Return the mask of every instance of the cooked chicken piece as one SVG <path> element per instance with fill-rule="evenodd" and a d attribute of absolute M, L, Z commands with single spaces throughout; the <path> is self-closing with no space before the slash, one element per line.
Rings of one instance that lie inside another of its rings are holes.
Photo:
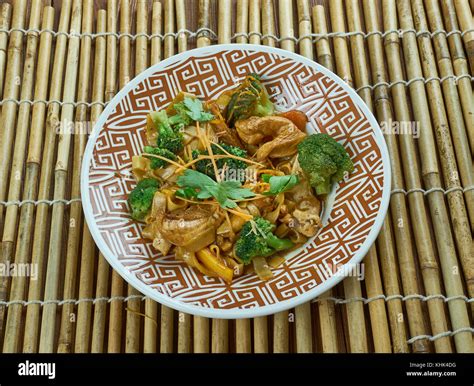
<path fill-rule="evenodd" d="M 216 235 L 216 229 L 222 219 L 218 212 L 207 207 L 199 206 L 194 206 L 184 209 L 179 209 L 164 215 L 161 220 L 161 226 L 159 230 L 163 237 L 176 246 L 182 247 L 191 252 L 197 251 L 214 242 Z"/>
<path fill-rule="evenodd" d="M 242 141 L 250 145 L 256 145 L 265 142 L 259 148 L 255 154 L 258 161 L 261 161 L 268 157 L 273 158 L 277 158 L 290 156 L 296 153 L 298 144 L 307 136 L 302 132 L 289 120 L 285 118 L 276 116 L 269 116 L 267 117 L 252 117 L 248 119 L 237 121 L 235 126 Z"/>
<path fill-rule="evenodd" d="M 300 183 L 287 193 L 289 195 L 290 199 L 296 202 L 296 208 L 290 213 L 291 219 L 289 222 L 289 226 L 298 232 L 305 236 L 310 237 L 314 236 L 322 225 L 320 217 L 321 207 L 321 203 L 312 193 L 309 183 L 305 179 L 300 179 Z M 288 220 L 288 215 L 286 216 Z"/>
<path fill-rule="evenodd" d="M 148 239 L 153 239 L 153 247 L 163 254 L 163 255 L 167 255 L 172 245 L 168 240 L 163 237 L 159 230 L 161 226 L 161 220 L 166 210 L 167 204 L 167 200 L 166 195 L 158 191 L 155 194 L 153 198 L 152 210 L 149 218 L 154 219 L 159 217 L 160 220 L 156 220 L 150 223 L 144 228 L 143 232 L 143 236 Z"/>
<path fill-rule="evenodd" d="M 163 237 L 159 231 L 156 231 L 154 235 L 156 235 L 155 236 L 153 240 L 153 247 L 159 251 L 165 256 L 167 255 L 172 245 L 167 239 Z"/>

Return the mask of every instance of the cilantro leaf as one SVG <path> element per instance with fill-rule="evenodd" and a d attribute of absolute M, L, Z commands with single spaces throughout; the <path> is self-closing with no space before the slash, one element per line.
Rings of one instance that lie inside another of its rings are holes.
<path fill-rule="evenodd" d="M 205 189 L 209 186 L 213 186 L 217 183 L 213 179 L 206 175 L 197 171 L 191 169 L 187 169 L 184 174 L 178 177 L 177 182 L 178 186 L 183 187 L 188 187 L 196 189 Z"/>
<path fill-rule="evenodd" d="M 187 169 L 184 174 L 178 177 L 177 182 L 178 186 L 185 189 L 179 189 L 184 192 L 188 189 L 199 190 L 195 197 L 199 199 L 207 199 L 212 197 L 224 208 L 235 208 L 238 204 L 233 200 L 239 200 L 254 197 L 255 195 L 252 191 L 241 187 L 241 183 L 238 181 L 225 181 L 218 183 L 208 176 L 192 169 Z"/>
<path fill-rule="evenodd" d="M 250 189 L 242 188 L 241 185 L 240 181 L 233 180 L 231 181 L 224 181 L 219 184 L 226 190 L 228 198 L 235 200 L 250 198 L 254 197 L 255 195 Z"/>
<path fill-rule="evenodd" d="M 189 199 L 196 197 L 197 197 L 198 193 L 195 189 L 189 187 L 185 187 L 187 188 L 179 189 L 175 192 L 175 195 L 182 198 Z"/>
<path fill-rule="evenodd" d="M 299 183 L 298 175 L 294 175 L 274 176 L 267 174 L 262 174 L 262 180 L 270 184 L 270 190 L 262 194 L 269 195 L 276 195 L 282 192 L 290 190 Z"/>
<path fill-rule="evenodd" d="M 183 103 L 187 109 L 186 113 L 187 113 L 189 117 L 195 121 L 204 122 L 214 119 L 214 115 L 208 112 L 204 112 L 202 103 L 199 99 L 195 99 L 187 97 L 185 97 Z"/>

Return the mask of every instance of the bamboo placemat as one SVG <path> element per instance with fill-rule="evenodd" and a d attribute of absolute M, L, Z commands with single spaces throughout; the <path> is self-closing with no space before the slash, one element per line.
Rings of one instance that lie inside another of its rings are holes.
<path fill-rule="evenodd" d="M 0 134 L 0 201 L 1 267 L 30 267 L 29 275 L 6 274 L 0 278 L 0 342 L 3 352 L 431 352 L 474 352 L 473 330 L 474 256 L 471 236 L 474 224 L 473 152 L 474 146 L 472 87 L 474 64 L 474 0 L 297 0 L 164 0 L 160 1 L 100 0 L 12 0 L 0 2 L 0 85 L 1 103 Z M 151 64 L 191 48 L 229 42 L 263 44 L 297 52 L 334 71 L 358 92 L 383 126 L 396 130 L 396 124 L 412 123 L 412 133 L 385 134 L 393 167 L 391 206 L 379 237 L 364 260 L 365 280 L 350 277 L 315 301 L 275 315 L 248 320 L 211 320 L 179 313 L 146 299 L 114 273 L 98 251 L 84 223 L 80 198 L 80 166 L 87 138 L 86 133 L 106 105 L 121 87 Z M 73 123 L 73 135 L 57 134 L 58 124 Z"/>

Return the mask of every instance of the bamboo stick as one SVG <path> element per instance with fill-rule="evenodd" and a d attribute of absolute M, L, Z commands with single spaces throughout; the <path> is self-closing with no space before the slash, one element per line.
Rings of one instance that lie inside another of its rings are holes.
<path fill-rule="evenodd" d="M 251 336 L 251 319 L 237 319 L 235 324 L 236 328 L 236 337 L 235 335 L 236 343 L 236 353 L 252 353 Z"/>
<path fill-rule="evenodd" d="M 198 29 L 210 29 L 210 0 L 199 0 L 199 8 L 198 13 L 199 11 L 198 24 Z M 210 35 L 208 31 L 201 31 L 197 38 L 197 47 L 202 47 L 209 46 L 211 43 Z"/>
<path fill-rule="evenodd" d="M 94 308 L 92 332 L 91 353 L 102 353 L 104 350 L 105 330 L 107 315 L 106 313 L 107 301 L 101 301 L 94 304 Z M 99 254 L 96 281 L 96 289 L 95 298 L 106 298 L 108 294 L 109 274 L 110 268 L 104 256 L 100 253 Z M 93 100 L 100 101 L 104 100 L 102 96 L 105 92 L 105 87 L 97 85 L 97 87 L 102 87 L 102 89 L 97 92 L 97 100 L 93 96 Z M 104 60 L 105 56 L 105 50 L 101 55 L 102 56 L 100 60 Z M 96 48 L 96 55 L 99 55 L 98 48 Z M 94 114 L 96 115 L 100 115 L 100 111 Z M 106 19 L 106 11 L 104 11 L 104 16 Z M 102 17 L 100 14 L 98 17 Z M 98 12 L 101 13 L 102 10 Z"/>
<path fill-rule="evenodd" d="M 111 296 L 113 300 L 110 301 L 109 326 L 108 333 L 108 343 L 107 352 L 112 353 L 120 353 L 121 351 L 122 340 L 121 336 L 122 332 L 122 317 L 124 305 L 122 301 L 124 282 L 121 276 L 114 270 L 112 270 L 111 291 Z"/>
<path fill-rule="evenodd" d="M 428 200 L 438 249 L 446 292 L 448 296 L 458 296 L 463 294 L 462 285 L 459 275 L 453 275 L 453 267 L 457 266 L 457 262 L 452 235 L 448 225 L 447 212 L 442 196 L 434 192 L 428 196 Z M 419 140 L 421 149 L 422 174 L 427 188 L 432 188 L 434 183 L 439 184 L 436 180 L 437 172 L 436 164 L 425 150 L 433 140 L 430 128 L 425 128 L 421 131 Z M 396 82 L 403 79 L 400 56 L 399 38 L 397 32 L 386 35 L 384 43 L 391 82 Z M 402 157 L 405 161 L 404 165 L 409 165 L 405 170 L 405 178 L 409 189 L 420 185 L 418 174 L 413 173 L 417 167 L 417 160 L 413 139 L 409 136 L 400 136 Z M 392 95 L 394 100 L 395 112 L 398 121 L 405 122 L 410 121 L 409 109 L 404 87 L 399 84 L 392 87 Z M 448 303 L 453 330 L 469 326 L 466 304 L 463 301 L 453 300 Z M 384 30 L 398 29 L 397 20 L 393 17 L 396 13 L 396 3 L 392 0 L 383 0 Z M 411 216 L 417 219 L 416 224 L 424 223 L 421 216 L 424 212 L 423 206 L 414 204 L 416 199 L 423 200 L 422 193 L 415 192 L 409 195 Z M 459 333 L 454 336 L 457 352 L 472 351 L 472 338 L 469 334 Z M 410 88 L 410 93 L 415 112 L 415 118 L 421 122 L 420 105 L 426 106 L 426 98 L 423 102 L 418 99 L 424 97 L 424 92 L 418 89 Z M 407 76 L 413 78 L 412 67 L 416 65 L 413 60 L 407 62 Z M 422 235 L 422 229 L 416 227 L 415 231 Z M 426 270 L 430 269 L 430 265 L 425 265 Z M 430 126 L 429 120 L 425 123 Z M 413 58 L 419 58 L 415 54 Z"/>
<path fill-rule="evenodd" d="M 291 0 L 279 0 L 279 16 L 280 38 L 282 39 L 280 44 L 281 48 L 289 51 L 294 52 L 295 50 L 295 40 L 294 42 L 295 34 L 293 24 L 293 9 Z"/>
<path fill-rule="evenodd" d="M 346 308 L 348 321 L 350 346 L 351 352 L 368 352 L 363 305 L 361 302 L 352 302 L 346 304 Z M 334 45 L 336 65 L 338 75 L 346 81 L 351 87 L 353 84 L 349 63 L 349 55 L 345 38 L 338 37 L 334 39 Z M 334 31 L 341 32 L 345 31 L 344 19 L 343 17 L 344 13 L 341 0 L 335 0 L 330 2 L 329 6 L 332 27 Z M 344 280 L 344 290 L 346 298 L 360 298 L 362 295 L 360 283 L 356 277 L 349 277 Z"/>
<path fill-rule="evenodd" d="M 29 104 L 22 104 L 19 109 L 18 120 L 12 169 L 9 192 L 9 200 L 18 200 L 20 196 L 20 183 L 23 179 L 23 166 L 25 159 L 25 151 L 28 132 L 30 108 Z M 51 34 L 42 34 L 40 41 L 36 78 L 35 99 L 40 99 L 45 96 L 48 78 L 45 73 L 49 74 L 50 55 L 52 38 Z M 18 352 L 20 348 L 20 329 L 23 305 L 17 304 L 9 307 L 6 323 L 3 347 L 3 352 Z M 25 264 L 29 262 L 30 235 L 24 232 L 31 222 L 33 214 L 33 206 L 26 208 L 21 207 L 14 264 Z M 35 68 L 36 51 L 38 35 L 32 34 L 27 37 L 26 56 L 23 77 L 22 98 L 27 99 L 31 98 Z M 17 222 L 17 210 L 9 210 L 18 207 L 9 206 L 6 213 L 6 225 L 2 242 L 13 244 Z M 13 276 L 9 299 L 12 301 L 24 299 L 27 280 L 26 276 Z M 29 29 L 38 28 L 42 6 L 41 1 L 33 1 L 31 5 Z M 54 9 L 48 6 L 44 11 L 42 29 L 52 29 L 54 18 Z M 33 196 L 34 185 L 25 185 L 23 196 L 29 198 Z M 33 118 L 38 118 L 38 109 L 33 108 Z M 13 251 L 13 247 L 3 251 Z M 7 261 L 11 259 L 6 255 Z"/>
<path fill-rule="evenodd" d="M 350 69 L 348 65 L 350 62 L 346 38 L 337 35 L 333 40 L 334 52 L 335 56 L 336 72 L 350 87 L 353 87 L 353 81 Z M 345 32 L 345 22 L 343 16 L 342 0 L 336 0 L 329 3 L 330 20 L 333 32 Z"/>
<path fill-rule="evenodd" d="M 434 255 L 433 247 L 429 233 L 428 221 L 422 196 L 421 194 L 414 197 L 409 196 L 410 209 L 415 208 L 423 209 L 416 217 L 412 215 L 415 240 L 426 292 L 429 296 L 442 293 L 439 283 L 441 282 L 438 265 Z M 386 73 L 384 64 L 382 38 L 378 35 L 373 35 L 368 38 L 369 54 L 374 82 L 383 84 L 374 90 L 375 106 L 378 120 L 385 123 L 392 122 L 393 118 L 388 88 L 384 83 L 388 83 L 388 77 Z M 385 134 L 385 138 L 391 159 L 393 189 L 404 189 L 403 173 L 398 146 L 394 136 Z M 427 302 L 433 334 L 437 334 L 448 330 L 442 299 L 433 299 Z M 367 32 L 380 31 L 379 18 L 375 1 L 364 1 L 364 9 Z M 403 155 L 406 150 L 405 142 L 413 144 L 413 139 L 408 141 L 402 138 L 402 158 L 407 160 L 409 167 L 405 168 L 408 176 L 407 180 L 409 184 L 414 179 L 418 178 L 418 171 L 417 160 L 411 160 Z M 451 352 L 451 345 L 448 337 L 444 337 L 435 341 L 436 352 Z M 397 227 L 407 228 L 409 231 L 408 220 L 404 217 L 393 216 L 397 220 Z M 393 200 L 398 196 L 405 198 L 402 193 L 392 194 Z M 419 179 L 417 185 L 409 185 L 409 187 L 420 186 Z M 403 85 L 399 92 L 404 93 Z"/>
<path fill-rule="evenodd" d="M 10 36 L 7 55 L 7 63 L 3 99 L 17 99 L 20 91 L 21 79 L 21 56 L 23 49 L 22 33 L 18 31 L 13 31 Z M 16 121 L 17 108 L 17 104 L 11 101 L 7 101 L 2 106 L 0 122 L 2 128 L 0 146 L 0 154 L 2 154 L 2 162 L 0 165 L 0 181 L 7 181 L 10 168 L 14 130 Z M 15 3 L 13 10 L 12 21 L 11 25 L 13 29 L 19 28 L 23 28 L 26 16 L 26 0 L 20 0 Z M 3 235 L 4 215 L 4 206 L 0 204 L 0 231 Z M 5 200 L 7 185 L 6 183 L 0 183 L 0 200 Z M 6 300 L 6 288 L 4 288 L 6 281 L 2 281 L 0 285 L 0 300 Z M 4 314 L 4 307 L 0 307 L 0 325 L 3 326 Z M 9 247 L 2 245 L 2 249 Z M 9 251 L 2 251 L 9 253 Z"/>
<path fill-rule="evenodd" d="M 207 318 L 195 316 L 193 319 L 193 347 L 195 353 L 208 353 L 210 349 L 209 326 L 210 326 L 209 319 Z"/>
<path fill-rule="evenodd" d="M 138 36 L 135 41 L 135 74 L 137 75 L 144 71 L 148 66 L 148 40 L 146 36 L 139 36 L 142 34 L 148 34 L 148 16 L 149 12 L 147 0 L 137 0 L 136 5 L 136 32 Z M 178 0 L 177 3 L 182 2 Z"/>
<path fill-rule="evenodd" d="M 174 33 L 175 19 L 174 0 L 166 0 L 163 2 L 164 6 L 164 30 L 165 34 L 164 43 L 164 55 L 166 59 L 174 55 L 175 51 L 175 41 L 172 35 L 167 36 L 165 35 Z"/>
<path fill-rule="evenodd" d="M 313 351 L 312 336 L 311 309 L 311 303 L 309 302 L 295 307 L 295 319 L 296 341 L 296 351 L 300 353 L 309 353 Z M 298 0 L 297 4 L 299 28 L 299 36 L 311 34 L 312 30 L 310 11 L 310 5 L 308 0 Z M 301 41 L 299 48 L 300 54 L 311 60 L 313 59 L 313 46 L 310 38 Z"/>
<path fill-rule="evenodd" d="M 228 353 L 229 349 L 229 344 L 228 340 L 229 332 L 228 320 L 220 319 L 212 319 L 212 345 L 211 349 L 212 353 Z"/>
<path fill-rule="evenodd" d="M 392 217 L 397 225 L 392 228 L 395 236 L 399 267 L 405 295 L 420 294 L 420 286 L 416 279 L 416 264 L 408 217 L 408 212 L 404 194 L 391 195 L 391 215 L 387 216 L 386 221 L 390 222 Z M 362 37 L 359 35 L 350 37 L 355 74 L 355 82 L 357 89 L 369 84 L 368 66 Z M 426 331 L 421 303 L 417 298 L 407 302 L 407 312 L 409 325 L 413 335 L 427 335 Z M 362 28 L 358 3 L 352 0 L 346 3 L 348 12 L 349 31 L 360 31 Z M 394 189 L 403 188 L 403 181 L 399 167 L 398 148 L 391 143 L 390 156 L 392 160 L 393 181 Z M 372 326 L 373 336 L 378 338 L 373 341 L 376 350 L 391 351 L 389 335 L 385 335 L 385 343 L 383 347 L 379 347 L 382 339 L 377 330 L 379 317 L 376 317 Z M 373 283 L 371 274 L 366 279 L 366 288 L 371 297 L 383 294 L 373 290 L 377 287 L 381 289 L 380 278 Z M 369 273 L 378 269 L 378 265 L 375 248 L 366 262 L 366 267 Z M 360 90 L 359 94 L 373 112 L 372 96 L 368 88 Z M 418 341 L 414 347 L 414 352 L 424 352 L 429 349 L 426 341 Z M 368 304 L 371 316 L 376 312 L 375 308 L 377 300 Z M 393 250 L 393 241 L 390 234 L 384 236 Z M 381 317 L 386 320 L 384 307 L 377 312 L 382 312 Z M 377 264 L 376 268 L 370 267 L 369 263 Z M 388 138 L 389 142 L 393 138 Z M 398 226 L 401 222 L 402 226 Z"/>
<path fill-rule="evenodd" d="M 231 43 L 232 23 L 232 0 L 220 0 L 218 3 L 218 44 L 227 44 Z"/>
<path fill-rule="evenodd" d="M 312 33 L 311 12 L 310 4 L 308 0 L 298 0 L 297 5 L 298 12 L 299 32 L 300 37 L 309 35 Z M 312 38 L 309 36 L 301 40 L 300 39 L 299 47 L 300 53 L 308 58 L 312 60 L 314 55 L 313 50 Z"/>
<path fill-rule="evenodd" d="M 466 31 L 463 37 L 465 48 L 470 65 L 471 73 L 474 73 L 474 22 L 468 1 L 466 0 L 454 0 L 454 3 L 458 20 L 461 30 Z"/>
<path fill-rule="evenodd" d="M 161 322 L 160 339 L 160 353 L 172 353 L 174 345 L 174 310 L 163 305 L 161 307 Z"/>
<path fill-rule="evenodd" d="M 461 77 L 457 83 L 464 119 L 468 134 L 471 150 L 471 156 L 474 152 L 474 105 L 472 101 L 472 90 L 471 79 L 462 76 L 471 75 L 468 66 L 461 37 L 459 34 L 453 33 L 447 37 L 452 58 L 453 58 L 453 65 L 456 76 Z M 456 31 L 459 30 L 455 8 L 452 0 L 441 0 L 442 14 L 448 32 Z M 434 10 L 437 10 L 436 5 L 435 6 Z"/>
<path fill-rule="evenodd" d="M 107 60 L 105 76 L 105 91 L 104 98 L 107 102 L 115 95 L 116 87 L 117 39 L 112 35 L 106 36 L 106 52 Z M 92 334 L 91 352 L 100 353 L 104 351 L 105 335 L 107 316 L 107 302 L 97 302 L 94 306 L 94 318 Z M 96 298 L 108 296 L 110 267 L 102 254 L 99 252 L 99 258 L 97 272 Z M 117 4 L 115 0 L 109 0 L 107 4 L 106 16 L 107 32 L 117 33 Z M 120 301 L 111 301 L 110 308 L 109 323 L 112 330 L 117 326 L 115 315 L 121 312 L 122 305 Z M 121 279 L 116 272 L 112 272 L 112 288 L 116 289 L 117 283 L 122 283 Z M 97 95 L 103 95 L 102 91 L 98 90 Z"/>
<path fill-rule="evenodd" d="M 163 29 L 162 26 L 162 6 L 160 1 L 155 0 L 152 5 L 152 34 L 162 34 Z M 162 51 L 162 38 L 158 36 L 151 38 L 151 60 L 152 64 L 158 63 L 161 59 Z"/>
<path fill-rule="evenodd" d="M 140 340 L 141 318 L 140 314 L 142 300 L 136 297 L 142 295 L 133 287 L 129 283 L 127 293 L 129 297 L 133 297 L 128 300 L 126 306 L 125 348 L 125 353 L 137 353 L 140 348 Z M 120 38 L 119 46 L 120 48 L 120 85 L 122 89 L 130 80 L 132 76 L 132 62 L 131 57 L 132 53 L 131 38 L 124 36 Z M 141 36 L 137 38 L 135 50 L 136 55 L 135 66 L 135 75 L 142 71 L 147 65 L 147 45 L 145 37 Z M 132 27 L 131 4 L 128 0 L 122 0 L 120 4 L 120 29 L 122 33 L 132 33 Z M 137 34 L 146 33 L 148 22 L 147 11 L 143 9 L 144 3 L 141 1 L 137 3 L 137 15 L 136 26 Z M 139 14 L 142 17 L 138 18 Z"/>
<path fill-rule="evenodd" d="M 93 298 L 94 280 L 94 262 L 97 256 L 95 245 L 87 225 L 84 221 L 82 236 L 81 261 L 79 276 L 79 299 Z M 75 332 L 74 352 L 79 353 L 83 353 L 90 352 L 92 315 L 92 308 L 93 306 L 91 302 L 80 302 L 77 308 L 76 333 Z M 86 101 L 89 100 L 89 83 L 91 60 L 92 55 L 90 38 L 84 37 L 81 43 L 81 51 L 78 96 L 78 100 Z M 77 133 L 75 137 L 74 150 L 75 157 L 74 164 L 74 170 L 78 173 L 73 176 L 73 186 L 72 195 L 80 198 L 80 172 L 82 164 L 82 157 L 86 145 L 87 135 L 84 133 Z M 92 32 L 93 28 L 93 20 L 94 4 L 92 0 L 85 0 L 83 3 L 83 24 L 82 29 L 85 34 Z M 87 108 L 83 105 L 78 105 L 76 112 L 76 121 L 82 122 L 86 122 L 87 118 Z M 96 79 L 101 72 L 101 68 L 100 57 L 98 57 L 98 61 L 94 63 L 94 83 L 101 82 Z M 102 17 L 102 25 L 98 25 L 98 29 L 103 33 L 105 29 L 105 15 L 102 13 L 97 13 L 97 19 L 98 23 Z M 105 43 L 104 38 L 99 38 L 102 40 L 96 40 L 95 50 L 100 54 L 100 45 Z M 91 121 L 97 120 L 98 116 L 93 116 L 91 111 Z M 74 180 L 77 175 L 77 182 Z M 96 115 L 98 110 L 94 110 Z"/>
<path fill-rule="evenodd" d="M 261 9 L 260 0 L 250 0 L 249 7 L 249 43 L 252 44 L 257 44 L 257 45 L 261 44 L 261 40 L 260 36 L 261 30 L 260 7 Z"/>
<path fill-rule="evenodd" d="M 421 122 L 426 124 L 426 130 L 421 130 L 428 135 L 420 136 L 427 141 L 420 141 L 423 163 L 423 153 L 428 152 L 434 168 L 423 174 L 433 187 L 441 187 L 441 182 L 436 163 L 436 154 L 433 141 L 434 133 L 441 155 L 442 172 L 448 188 L 460 185 L 456 162 L 451 140 L 448 130 L 448 125 L 439 83 L 430 81 L 426 86 L 426 91 L 421 82 L 416 82 L 409 86 L 418 99 L 420 108 L 413 110 Z M 454 191 L 447 194 L 450 213 L 453 219 L 454 234 L 462 266 L 469 295 L 474 297 L 474 252 L 472 248 L 472 239 L 462 193 L 458 191 Z M 433 52 L 429 41 L 422 37 L 419 45 L 422 61 L 405 51 L 405 59 L 407 63 L 407 73 L 409 77 L 423 76 L 423 70 L 427 77 L 436 76 L 437 72 Z M 409 1 L 403 1 L 396 2 L 400 21 L 400 27 L 408 29 L 414 27 Z M 410 53 L 418 53 L 415 34 L 407 34 L 403 40 L 404 51 L 411 49 Z M 446 221 L 450 220 L 446 212 Z M 434 122 L 431 126 L 430 116 Z M 426 122 L 420 118 L 427 119 Z"/>
<path fill-rule="evenodd" d="M 326 299 L 333 297 L 333 290 L 329 290 L 320 296 L 317 303 L 320 323 L 322 346 L 323 352 L 328 352 L 333 353 L 338 352 L 336 326 L 335 307 L 334 302 Z M 324 37 L 317 40 L 316 45 L 316 56 L 319 63 L 331 71 L 333 70 L 333 61 L 328 39 Z M 313 6 L 313 21 L 315 33 L 322 34 L 327 34 L 327 30 L 326 19 L 324 7 L 320 5 Z"/>
<path fill-rule="evenodd" d="M 275 19 L 274 6 L 272 0 L 262 0 L 262 31 L 264 36 L 262 40 L 264 45 L 272 47 L 275 47 L 277 42 L 275 38 L 276 34 Z"/>
<path fill-rule="evenodd" d="M 329 70 L 333 71 L 333 64 L 332 55 L 328 38 L 326 37 L 319 37 L 315 43 L 316 49 L 316 61 L 323 66 Z M 317 5 L 313 7 L 313 22 L 315 33 L 322 34 L 327 34 L 328 32 L 326 22 L 326 17 L 324 7 L 321 5 Z"/>
<path fill-rule="evenodd" d="M 249 0 L 237 0 L 237 4 L 236 27 L 236 33 L 237 35 L 236 39 L 236 43 L 241 44 L 247 44 L 248 42 L 249 15 Z"/>
<path fill-rule="evenodd" d="M 381 258 L 381 265 L 382 269 L 385 294 L 387 297 L 400 295 L 401 291 L 399 285 L 399 279 L 397 274 L 398 268 L 393 243 L 391 236 L 392 228 L 390 221 L 385 220 L 376 242 Z M 388 304 L 389 320 L 392 338 L 392 349 L 394 353 L 404 353 L 409 352 L 406 333 L 407 327 L 401 300 L 397 299 L 392 299 Z"/>
<path fill-rule="evenodd" d="M 184 0 L 176 0 L 176 24 L 177 30 L 179 33 L 177 38 L 178 42 L 178 52 L 185 52 L 187 49 L 187 42 L 188 38 L 186 32 L 179 32 L 185 29 L 186 29 L 186 9 Z"/>
<path fill-rule="evenodd" d="M 45 130 L 43 121 L 45 111 L 44 104 L 36 104 L 34 108 L 38 113 L 37 120 L 32 120 L 30 135 L 28 155 L 26 170 L 26 180 L 29 186 L 36 186 L 38 182 L 38 172 L 41 164 L 41 171 L 38 190 L 38 200 L 50 199 L 55 145 L 57 136 L 56 131 L 59 121 L 59 115 L 60 105 L 55 102 L 48 106 Z M 30 229 L 32 222 L 27 223 L 28 234 L 33 233 L 32 258 L 30 263 L 38 267 L 38 279 L 29 282 L 28 301 L 38 301 L 42 300 L 45 266 L 46 231 L 49 221 L 49 204 L 41 203 L 36 206 L 36 212 L 34 229 Z M 59 34 L 56 39 L 55 50 L 49 95 L 50 100 L 59 100 L 62 92 L 66 54 L 67 38 L 64 34 Z M 23 344 L 23 352 L 37 352 L 38 348 L 41 304 L 29 304 L 26 308 L 25 330 Z M 58 28 L 58 32 L 68 33 L 71 11 L 71 0 L 64 0 L 62 4 Z M 44 146 L 42 149 L 43 139 L 44 135 Z"/>
<path fill-rule="evenodd" d="M 177 353 L 191 353 L 191 331 L 192 319 L 191 315 L 184 313 L 180 312 L 178 316 L 178 334 Z"/>
<path fill-rule="evenodd" d="M 58 299 L 61 256 L 61 248 L 63 236 L 64 204 L 55 203 L 52 210 L 50 238 L 44 295 L 45 301 Z M 66 188 L 69 165 L 69 159 L 71 136 L 67 129 L 59 135 L 57 157 L 54 172 L 54 199 L 58 200 L 65 199 Z M 68 50 L 64 83 L 68 86 L 64 88 L 63 97 L 63 102 L 74 102 L 75 96 L 79 54 L 80 38 L 76 36 L 69 36 Z M 48 303 L 43 306 L 39 347 L 39 352 L 53 352 L 55 335 L 57 303 Z M 81 28 L 82 1 L 74 0 L 73 6 L 70 31 L 77 33 Z M 74 113 L 74 107 L 70 104 L 64 104 L 61 110 L 61 128 L 68 128 L 73 121 Z"/>
<path fill-rule="evenodd" d="M 5 67 L 7 55 L 7 51 L 8 35 L 6 32 L 1 32 L 0 35 L 0 98 L 3 94 L 3 91 L 5 71 Z M 8 2 L 1 5 L 0 14 L 0 29 L 8 29 L 10 25 L 11 17 L 11 6 Z"/>
<path fill-rule="evenodd" d="M 268 321 L 267 317 L 258 317 L 253 319 L 254 329 L 254 353 L 268 353 L 269 342 L 268 341 Z"/>
<path fill-rule="evenodd" d="M 110 59 L 107 64 L 108 68 L 106 74 L 106 83 L 105 100 L 108 101 L 112 99 L 116 92 L 117 84 L 117 39 L 114 35 L 117 31 L 117 17 L 118 11 L 117 0 L 107 0 L 107 31 L 112 34 L 107 36 L 107 55 Z"/>
<path fill-rule="evenodd" d="M 350 45 L 353 64 L 352 68 L 354 73 L 356 88 L 359 88 L 370 84 L 370 76 L 368 71 L 367 62 L 363 38 L 361 35 L 355 35 L 350 37 Z M 349 32 L 358 31 L 362 31 L 362 26 L 360 17 L 359 3 L 353 0 L 345 1 L 348 29 Z M 358 93 L 359 95 L 364 101 L 371 111 L 374 111 L 372 96 L 371 92 L 369 88 L 363 88 Z"/>
<path fill-rule="evenodd" d="M 289 353 L 289 321 L 294 322 L 294 312 L 284 311 L 273 315 L 273 353 Z"/>
<path fill-rule="evenodd" d="M 147 298 L 145 301 L 145 313 L 146 317 L 144 323 L 144 340 L 143 349 L 145 353 L 156 353 L 157 349 L 157 329 L 158 309 L 158 305 L 154 300 Z M 162 30 L 161 8 L 161 4 L 159 1 L 155 1 L 152 6 L 152 34 L 161 34 Z M 153 37 L 151 43 L 151 65 L 158 63 L 161 59 L 161 47 L 162 39 L 158 37 Z"/>

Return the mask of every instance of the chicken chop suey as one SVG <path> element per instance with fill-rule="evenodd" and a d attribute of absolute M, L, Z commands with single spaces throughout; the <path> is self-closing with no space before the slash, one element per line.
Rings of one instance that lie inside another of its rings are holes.
<path fill-rule="evenodd" d="M 272 278 L 272 269 L 284 263 L 286 254 L 316 235 L 321 226 L 321 202 L 335 184 L 345 178 L 353 169 L 353 164 L 344 147 L 327 134 L 306 134 L 307 116 L 298 110 L 283 112 L 276 110 L 258 74 L 250 74 L 237 87 L 222 94 L 215 100 L 203 102 L 193 95 L 182 92 L 165 109 L 148 114 L 145 133 L 147 142 L 142 154 L 133 157 L 132 170 L 137 182 L 128 199 L 131 215 L 134 220 L 144 222 L 143 237 L 151 240 L 154 248 L 164 255 L 170 254 L 207 276 L 218 277 L 230 284 L 234 278 L 254 272 L 264 281 Z"/>

